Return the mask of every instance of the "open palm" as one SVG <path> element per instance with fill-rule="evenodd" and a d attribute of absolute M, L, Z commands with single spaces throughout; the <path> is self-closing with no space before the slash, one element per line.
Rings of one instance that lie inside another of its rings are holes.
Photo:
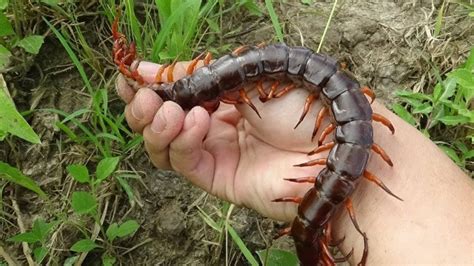
<path fill-rule="evenodd" d="M 259 101 L 255 91 L 249 93 L 260 114 L 262 119 L 246 104 L 232 105 L 223 104 L 210 116 L 202 107 L 195 107 L 186 114 L 176 103 L 163 101 L 150 89 L 140 89 L 137 94 L 126 83 L 121 76 L 116 84 L 119 94 L 128 104 L 126 108 L 127 121 L 133 130 L 143 133 L 146 148 L 153 163 L 159 168 L 172 169 L 179 172 L 194 184 L 221 198 L 256 210 L 264 215 L 278 220 L 289 221 L 293 219 L 296 211 L 296 205 L 289 203 L 274 203 L 273 199 L 289 196 L 302 196 L 312 184 L 294 184 L 283 179 L 316 175 L 320 168 L 314 167 L 294 167 L 294 165 L 313 159 L 305 154 L 316 146 L 310 141 L 315 114 L 321 107 L 314 104 L 307 118 L 295 131 L 293 128 L 300 115 L 307 94 L 305 90 L 295 90 L 279 99 L 274 99 L 264 104 Z M 139 70 L 147 80 L 151 81 L 159 66 L 154 64 L 142 63 Z M 177 65 L 174 75 L 179 78 L 184 71 L 184 66 Z"/>

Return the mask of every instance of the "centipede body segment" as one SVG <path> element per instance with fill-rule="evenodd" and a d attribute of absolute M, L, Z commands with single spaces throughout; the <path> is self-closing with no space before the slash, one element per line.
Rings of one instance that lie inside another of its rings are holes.
<path fill-rule="evenodd" d="M 198 105 L 212 113 L 218 108 L 220 101 L 248 104 L 258 114 L 257 110 L 243 88 L 244 84 L 255 83 L 262 102 L 283 96 L 289 91 L 301 87 L 310 92 L 296 126 L 304 119 L 313 102 L 320 97 L 324 105 L 316 119 L 312 139 L 320 129 L 322 119 L 328 115 L 333 123 L 324 129 L 318 141 L 318 146 L 309 155 L 329 150 L 329 156 L 295 165 L 301 167 L 316 165 L 326 165 L 318 175 L 296 178 L 288 178 L 282 182 L 311 183 L 315 184 L 302 198 L 293 195 L 273 200 L 277 202 L 292 202 L 299 204 L 297 215 L 288 229 L 282 231 L 280 235 L 288 234 L 294 239 L 298 257 L 302 265 L 332 265 L 346 259 L 353 252 L 342 258 L 333 258 L 328 248 L 332 241 L 330 234 L 330 220 L 336 211 L 344 207 L 348 210 L 350 216 L 356 228 L 364 238 L 364 251 L 360 264 L 365 264 L 368 252 L 368 239 L 358 225 L 350 198 L 362 177 L 376 184 L 393 196 L 398 198 L 374 175 L 366 169 L 370 153 L 373 149 L 391 166 L 392 162 L 384 150 L 374 143 L 372 121 L 379 121 L 388 127 L 393 133 L 394 129 L 389 120 L 378 114 L 374 114 L 365 94 L 373 101 L 374 93 L 366 87 L 361 87 L 357 81 L 338 67 L 337 61 L 332 57 L 314 52 L 306 47 L 291 47 L 281 44 L 239 47 L 230 54 L 221 57 L 210 64 L 210 56 L 201 55 L 191 62 L 187 70 L 188 75 L 173 82 L 161 82 L 161 76 L 166 66 L 160 68 L 154 83 L 146 83 L 136 70 L 139 63 L 135 58 L 134 44 L 128 45 L 124 36 L 118 32 L 117 19 L 112 28 L 114 41 L 113 52 L 114 61 L 131 86 L 151 88 L 164 99 L 176 102 L 186 110 Z M 275 80 L 268 92 L 262 87 L 262 78 Z M 279 83 L 283 79 L 291 80 L 291 84 L 278 91 Z M 335 130 L 334 140 L 324 143 L 325 138 L 330 135 Z M 197 60 L 205 60 L 204 67 L 196 68 Z M 239 99 L 228 99 L 231 94 L 239 94 Z M 173 76 L 168 76 L 168 80 L 173 80 Z"/>

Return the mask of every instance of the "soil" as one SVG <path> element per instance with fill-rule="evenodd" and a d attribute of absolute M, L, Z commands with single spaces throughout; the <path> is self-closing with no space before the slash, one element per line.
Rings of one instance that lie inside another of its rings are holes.
<path fill-rule="evenodd" d="M 433 65 L 443 73 L 451 69 L 463 60 L 474 43 L 474 27 L 464 8 L 456 4 L 448 4 L 440 35 L 433 37 L 437 13 L 442 1 L 341 1 L 328 30 L 321 52 L 334 55 L 347 65 L 361 83 L 374 88 L 377 95 L 389 104 L 394 101 L 393 90 L 406 89 L 417 91 L 430 91 L 435 81 Z M 215 219 L 223 219 L 222 208 L 226 204 L 191 185 L 174 172 L 158 170 L 152 166 L 142 148 L 127 156 L 121 170 L 131 170 L 141 177 L 130 183 L 136 196 L 136 203 L 131 205 L 125 193 L 110 183 L 101 199 L 103 206 L 108 206 L 106 222 L 134 218 L 142 225 L 133 237 L 114 243 L 118 263 L 132 265 L 224 265 L 247 265 L 244 257 L 231 240 L 226 245 L 224 237 L 205 223 L 199 213 L 198 206 Z M 49 202 L 42 201 L 32 193 L 19 187 L 7 187 L 3 194 L 4 210 L 12 215 L 4 215 L 0 235 L 0 245 L 21 262 L 26 263 L 20 246 L 4 240 L 19 232 L 10 203 L 12 198 L 18 202 L 25 227 L 30 228 L 33 220 L 39 217 L 50 220 L 56 211 L 43 212 L 46 205 L 49 210 L 65 210 L 71 191 L 79 188 L 66 173 L 65 167 L 71 163 L 87 163 L 91 158 L 89 153 L 92 147 L 75 143 L 53 125 L 63 117 L 44 111 L 36 111 L 29 117 L 29 121 L 41 138 L 42 145 L 31 145 L 17 139 L 0 143 L 0 160 L 17 166 L 27 175 L 33 177 L 50 196 Z M 71 113 L 89 104 L 84 93 L 83 83 L 75 68 L 71 67 L 68 57 L 61 45 L 51 38 L 45 44 L 35 62 L 45 75 L 40 75 L 36 67 L 20 79 L 10 78 L 9 87 L 19 110 L 55 108 Z M 302 1 L 279 2 L 274 4 L 285 33 L 285 42 L 291 45 L 303 45 L 316 49 L 321 39 L 333 1 L 318 2 L 306 5 Z M 224 21 L 224 41 L 235 47 L 242 43 L 258 44 L 262 41 L 271 42 L 276 40 L 270 17 L 254 18 L 242 9 L 239 14 L 232 14 Z M 262 250 L 269 246 L 276 231 L 285 225 L 264 218 L 252 210 L 236 207 L 231 216 L 231 224 L 251 251 Z M 54 236 L 51 244 L 61 250 L 54 251 L 55 257 L 50 259 L 51 264 L 59 264 L 74 254 L 66 250 L 81 236 L 72 224 L 63 224 Z M 112 110 L 118 114 L 123 110 L 123 105 L 114 94 L 113 88 L 109 86 Z M 293 250 L 293 245 L 288 237 L 273 241 L 273 246 Z M 101 253 L 89 253 L 84 263 L 88 265 L 97 265 Z M 75 222 L 80 223 L 80 217 L 73 217 Z M 234 29 L 240 29 L 236 35 Z"/>

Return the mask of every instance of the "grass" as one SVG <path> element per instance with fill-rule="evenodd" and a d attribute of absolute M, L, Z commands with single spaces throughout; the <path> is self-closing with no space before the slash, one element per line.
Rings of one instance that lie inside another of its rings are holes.
<path fill-rule="evenodd" d="M 11 1 L 9 6 L 2 9 L 4 1 L 0 0 L 0 53 L 0 71 L 25 73 L 32 64 L 32 57 L 40 51 L 47 34 L 61 43 L 84 84 L 82 106 L 69 112 L 49 107 L 25 112 L 9 111 L 10 121 L 17 121 L 14 126 L 4 127 L 4 119 L 0 123 L 0 136 L 14 151 L 25 152 L 39 146 L 27 146 L 10 135 L 30 133 L 22 137 L 36 144 L 40 139 L 20 120 L 38 113 L 54 114 L 58 117 L 54 128 L 61 133 L 56 133 L 54 141 L 44 143 L 56 150 L 58 172 L 54 179 L 47 173 L 40 177 L 38 182 L 19 171 L 13 158 L 9 165 L 0 162 L 0 171 L 9 175 L 0 180 L 0 222 L 5 231 L 1 233 L 8 240 L 0 245 L 11 245 L 22 254 L 12 253 L 16 257 L 25 257 L 27 263 L 54 264 L 87 262 L 95 256 L 105 265 L 124 263 L 126 254 L 133 249 L 123 247 L 138 242 L 137 247 L 151 240 L 131 238 L 141 229 L 141 217 L 134 217 L 137 206 L 143 206 L 137 185 L 142 179 L 133 166 L 138 160 L 130 160 L 131 156 L 141 151 L 142 138 L 129 130 L 121 110 L 116 112 L 117 100 L 112 88 L 117 71 L 110 58 L 110 23 L 118 15 L 116 10 L 122 10 L 119 27 L 129 39 L 136 42 L 141 57 L 154 61 L 169 62 L 176 59 L 187 60 L 205 50 L 223 52 L 231 48 L 224 38 L 223 26 L 232 12 L 247 12 L 259 17 L 266 10 L 279 41 L 285 38 L 284 28 L 277 15 L 275 2 L 267 1 L 260 5 L 248 0 L 234 1 L 230 4 L 222 0 L 200 1 L 157 0 L 137 8 L 133 1 L 125 0 L 116 5 L 113 0 L 100 0 L 99 14 L 86 9 L 86 3 L 45 0 L 31 4 L 27 0 Z M 474 55 L 472 51 L 465 64 L 445 75 L 437 74 L 438 82 L 429 93 L 398 92 L 399 103 L 393 107 L 397 113 L 434 140 L 461 167 L 472 168 L 472 112 L 469 108 L 472 103 Z M 284 265 L 292 265 L 294 256 L 273 248 L 255 253 L 239 232 L 234 216 L 236 206 L 222 201 L 213 213 L 200 208 L 195 213 L 201 216 L 204 224 L 218 235 L 212 240 L 218 258 L 223 255 L 226 264 L 240 263 L 244 260 L 251 265 L 262 263 L 271 265 L 275 259 L 288 258 Z M 434 37 L 442 36 L 448 2 L 443 2 L 434 25 Z M 30 195 L 7 183 L 15 183 L 35 192 L 46 200 L 16 198 L 10 191 L 15 190 L 20 195 Z M 335 1 L 320 43 L 321 47 L 330 26 L 337 1 Z M 18 205 L 31 202 L 32 213 L 27 216 Z M 232 255 L 235 249 L 245 258 L 236 262 Z M 52 154 L 48 149 L 44 161 Z M 439 73 L 434 64 L 429 67 Z M 91 38 L 91 32 L 100 39 Z M 84 27 L 90 25 L 97 25 L 90 29 Z M 28 216 L 35 216 L 30 222 Z"/>

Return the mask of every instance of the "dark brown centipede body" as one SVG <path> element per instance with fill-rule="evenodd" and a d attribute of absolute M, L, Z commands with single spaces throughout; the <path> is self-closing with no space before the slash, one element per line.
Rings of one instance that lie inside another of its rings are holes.
<path fill-rule="evenodd" d="M 330 241 L 328 225 L 335 212 L 345 204 L 358 231 L 363 235 L 365 247 L 361 264 L 364 264 L 367 256 L 367 238 L 360 230 L 353 214 L 350 198 L 362 176 L 372 181 L 393 195 L 375 176 L 366 170 L 371 149 L 388 158 L 381 148 L 373 143 L 372 119 L 381 121 L 392 129 L 391 124 L 379 116 L 375 119 L 371 106 L 358 82 L 339 68 L 336 60 L 329 56 L 317 53 L 305 47 L 290 47 L 283 44 L 268 45 L 261 47 L 241 47 L 233 53 L 222 57 L 210 64 L 194 70 L 187 76 L 171 83 L 155 83 L 145 84 L 131 65 L 138 65 L 132 62 L 129 49 L 121 35 L 115 32 L 114 58 L 122 73 L 133 83 L 139 82 L 141 87 L 145 86 L 153 89 L 165 100 L 175 101 L 186 110 L 199 105 L 204 107 L 210 112 L 216 110 L 220 101 L 225 99 L 229 94 L 239 91 L 244 84 L 260 80 L 264 77 L 275 79 L 286 78 L 308 90 L 309 94 L 307 102 L 311 103 L 314 97 L 321 96 L 325 107 L 329 112 L 332 123 L 325 131 L 325 135 L 335 129 L 335 140 L 322 146 L 310 154 L 330 149 L 327 159 L 314 160 L 300 165 L 305 166 L 325 164 L 325 168 L 311 181 L 300 179 L 287 179 L 294 182 L 313 182 L 314 186 L 301 198 L 289 197 L 274 200 L 280 202 L 299 202 L 298 212 L 289 229 L 284 231 L 294 238 L 298 256 L 302 265 L 331 265 L 341 260 L 332 257 L 327 248 Z M 244 91 L 239 96 L 256 111 Z M 269 95 L 261 95 L 261 100 L 269 100 Z M 299 122 L 303 119 L 307 111 L 306 105 Z"/>

